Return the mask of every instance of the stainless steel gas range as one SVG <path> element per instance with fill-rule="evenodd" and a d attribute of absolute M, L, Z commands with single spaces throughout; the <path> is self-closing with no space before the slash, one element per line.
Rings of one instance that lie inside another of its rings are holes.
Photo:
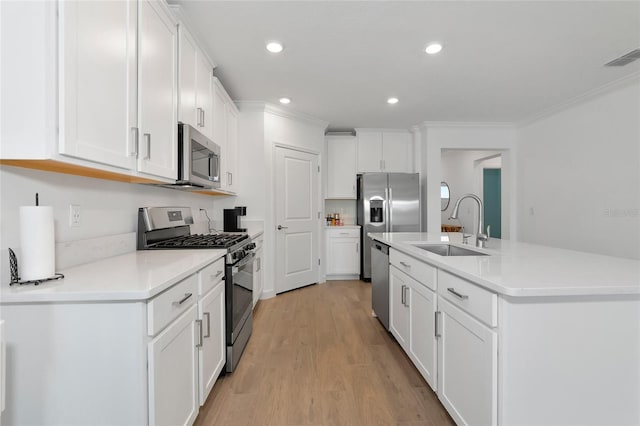
<path fill-rule="evenodd" d="M 143 207 L 138 210 L 137 250 L 203 249 L 226 249 L 225 264 L 225 310 L 227 354 L 225 372 L 232 372 L 237 365 L 252 332 L 253 276 L 253 266 L 255 245 L 246 233 L 191 234 L 191 226 L 194 222 L 191 207 Z"/>

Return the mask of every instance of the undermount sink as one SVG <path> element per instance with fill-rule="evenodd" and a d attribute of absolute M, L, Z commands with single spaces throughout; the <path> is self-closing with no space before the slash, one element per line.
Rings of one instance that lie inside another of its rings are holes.
<path fill-rule="evenodd" d="M 448 244 L 414 244 L 414 246 L 420 249 L 442 256 L 488 256 L 488 254 Z"/>

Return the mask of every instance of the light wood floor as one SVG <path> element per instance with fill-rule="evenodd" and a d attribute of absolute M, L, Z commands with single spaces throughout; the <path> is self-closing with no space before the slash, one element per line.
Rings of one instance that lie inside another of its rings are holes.
<path fill-rule="evenodd" d="M 260 301 L 254 313 L 254 329 L 251 339 L 235 372 L 219 379 L 196 421 L 196 425 L 415 425 L 450 425 L 454 424 L 429 387 L 395 341 L 371 314 L 371 297 L 370 284 L 359 281 L 330 281 L 283 294 L 271 299 Z"/>

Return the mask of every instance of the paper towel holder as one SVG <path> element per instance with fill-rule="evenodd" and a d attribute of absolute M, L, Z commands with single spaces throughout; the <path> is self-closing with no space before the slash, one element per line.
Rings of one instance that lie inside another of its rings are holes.
<path fill-rule="evenodd" d="M 64 275 L 60 273 L 55 273 L 55 276 L 36 280 L 31 280 L 21 281 L 19 275 L 17 257 L 14 252 L 10 247 L 9 250 L 9 258 L 10 268 L 11 280 L 9 284 L 11 286 L 15 284 L 22 285 L 27 284 L 31 284 L 38 285 L 42 282 L 58 280 L 64 278 Z"/>

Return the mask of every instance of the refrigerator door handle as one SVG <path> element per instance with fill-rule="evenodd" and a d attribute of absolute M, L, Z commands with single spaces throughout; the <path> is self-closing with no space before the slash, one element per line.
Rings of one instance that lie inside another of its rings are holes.
<path fill-rule="evenodd" d="M 383 208 L 384 210 L 383 215 L 385 223 L 385 232 L 390 232 L 389 217 L 389 189 L 385 187 L 384 191 L 384 195 L 385 199 L 383 203 Z"/>
<path fill-rule="evenodd" d="M 393 192 L 391 186 L 388 190 L 388 232 L 393 232 L 392 225 L 393 227 Z"/>

